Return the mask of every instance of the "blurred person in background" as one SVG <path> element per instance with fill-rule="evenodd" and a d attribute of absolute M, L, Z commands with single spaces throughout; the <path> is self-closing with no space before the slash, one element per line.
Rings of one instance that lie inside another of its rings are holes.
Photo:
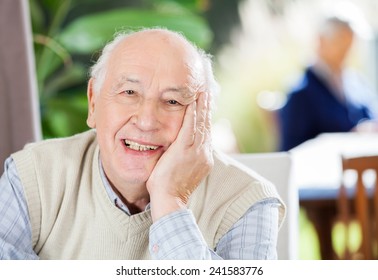
<path fill-rule="evenodd" d="M 357 72 L 344 68 L 345 61 L 354 41 L 356 34 L 350 21 L 336 16 L 324 18 L 318 32 L 318 43 L 316 51 L 316 57 L 314 63 L 306 68 L 298 84 L 293 87 L 287 96 L 287 102 L 278 113 L 280 125 L 280 150 L 286 151 L 322 133 L 360 131 L 378 131 L 377 116 L 377 96 Z"/>

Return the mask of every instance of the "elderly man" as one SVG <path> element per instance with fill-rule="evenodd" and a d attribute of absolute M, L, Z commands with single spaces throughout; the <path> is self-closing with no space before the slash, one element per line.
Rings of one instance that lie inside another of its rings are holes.
<path fill-rule="evenodd" d="M 119 35 L 105 47 L 101 56 L 92 69 L 87 91 L 89 107 L 87 123 L 91 130 L 68 138 L 49 140 L 28 145 L 22 150 L 10 156 L 5 163 L 5 170 L 0 182 L 0 259 L 222 259 L 276 259 L 277 233 L 284 216 L 285 208 L 273 186 L 255 173 L 244 170 L 227 157 L 211 150 L 211 99 L 217 88 L 212 72 L 210 58 L 179 34 L 163 29 L 148 29 L 133 33 Z"/>

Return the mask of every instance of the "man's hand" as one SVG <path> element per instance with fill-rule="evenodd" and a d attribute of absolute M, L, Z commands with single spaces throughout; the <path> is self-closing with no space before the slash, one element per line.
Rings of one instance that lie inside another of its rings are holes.
<path fill-rule="evenodd" d="M 364 120 L 354 127 L 355 128 L 351 130 L 353 131 L 358 132 L 368 133 L 369 132 L 374 132 L 374 133 L 378 132 L 378 120 Z"/>
<path fill-rule="evenodd" d="M 196 101 L 188 105 L 181 128 L 176 139 L 158 161 L 147 182 L 147 188 L 150 194 L 151 209 L 153 221 L 157 221 L 160 218 L 185 206 L 190 196 L 203 179 L 207 176 L 213 166 L 213 162 L 211 140 L 211 129 L 210 95 L 207 93 L 201 93 Z"/>

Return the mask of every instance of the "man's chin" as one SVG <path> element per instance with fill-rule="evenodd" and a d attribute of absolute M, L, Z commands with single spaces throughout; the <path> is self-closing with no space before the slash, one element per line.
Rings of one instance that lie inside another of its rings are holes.
<path fill-rule="evenodd" d="M 118 176 L 124 184 L 131 185 L 143 185 L 145 186 L 154 168 L 157 163 L 157 159 L 156 161 L 141 162 L 141 161 L 137 162 L 128 160 L 130 161 L 125 162 L 121 162 L 117 169 Z"/>

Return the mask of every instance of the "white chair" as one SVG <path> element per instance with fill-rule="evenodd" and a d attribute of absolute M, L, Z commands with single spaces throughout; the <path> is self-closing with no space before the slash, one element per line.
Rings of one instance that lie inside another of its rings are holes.
<path fill-rule="evenodd" d="M 286 218 L 279 232 L 277 248 L 278 258 L 284 260 L 297 259 L 298 251 L 298 224 L 299 202 L 297 190 L 291 187 L 290 181 L 291 163 L 290 154 L 286 152 L 274 152 L 272 153 L 268 153 L 232 154 L 231 156 L 238 161 L 252 169 L 267 179 L 275 185 L 282 199 L 285 203 L 287 207 L 287 211 Z"/>

